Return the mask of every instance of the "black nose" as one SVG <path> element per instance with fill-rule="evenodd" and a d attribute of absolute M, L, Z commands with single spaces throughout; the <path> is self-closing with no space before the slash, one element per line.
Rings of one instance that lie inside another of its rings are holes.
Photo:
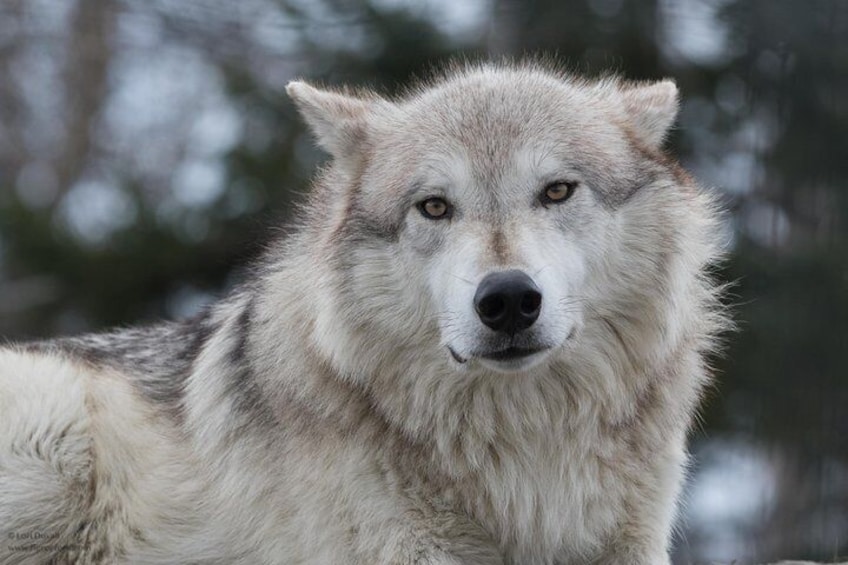
<path fill-rule="evenodd" d="M 488 274 L 479 285 L 474 298 L 475 309 L 482 322 L 491 329 L 513 335 L 519 331 L 530 327 L 538 319 L 541 309 L 542 295 L 539 289 L 530 277 L 522 271 L 516 270 Z"/>

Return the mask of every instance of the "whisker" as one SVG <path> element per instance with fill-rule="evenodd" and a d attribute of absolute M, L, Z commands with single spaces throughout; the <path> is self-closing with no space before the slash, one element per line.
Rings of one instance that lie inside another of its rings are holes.
<path fill-rule="evenodd" d="M 453 273 L 449 273 L 452 277 L 456 278 L 461 281 L 473 286 L 475 286 L 473 282 L 466 279 Z"/>
<path fill-rule="evenodd" d="M 541 267 L 541 268 L 534 272 L 532 276 L 535 277 L 545 269 L 551 266 L 551 264 L 550 263 Z"/>

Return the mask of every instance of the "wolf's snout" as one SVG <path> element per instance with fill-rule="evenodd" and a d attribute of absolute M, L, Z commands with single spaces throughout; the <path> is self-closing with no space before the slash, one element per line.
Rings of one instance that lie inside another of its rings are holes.
<path fill-rule="evenodd" d="M 488 274 L 479 285 L 474 297 L 475 309 L 481 321 L 491 329 L 512 335 L 533 325 L 538 318 L 541 310 L 542 294 L 532 279 L 520 269 Z"/>

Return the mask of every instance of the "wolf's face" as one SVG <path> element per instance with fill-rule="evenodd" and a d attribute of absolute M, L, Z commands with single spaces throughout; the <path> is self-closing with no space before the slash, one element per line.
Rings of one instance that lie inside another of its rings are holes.
<path fill-rule="evenodd" d="M 459 364 L 473 359 L 493 369 L 508 370 L 524 369 L 542 360 L 577 330 L 581 319 L 586 256 L 597 244 L 590 227 L 606 221 L 606 215 L 572 154 L 556 133 L 560 124 L 542 119 L 543 129 L 532 132 L 510 112 L 499 118 L 475 114 L 473 106 L 464 112 L 440 116 L 435 129 L 432 118 L 425 128 L 415 127 L 422 121 L 417 112 L 434 115 L 435 109 L 422 108 L 412 112 L 403 138 L 396 146 L 406 146 L 410 156 L 417 155 L 409 169 L 400 173 L 406 177 L 406 204 L 397 241 L 411 280 L 427 283 L 420 291 L 429 296 L 445 350 Z M 388 168 L 377 175 L 384 178 L 393 172 Z"/>
<path fill-rule="evenodd" d="M 646 174 L 633 143 L 657 147 L 675 114 L 676 90 L 667 82 L 646 86 L 622 86 L 616 83 L 574 84 L 544 74 L 487 69 L 394 103 L 379 99 L 354 98 L 315 90 L 297 82 L 289 88 L 324 146 L 333 154 L 349 188 L 344 210 L 336 213 L 355 246 L 346 251 L 349 284 L 356 284 L 355 299 L 373 306 L 367 318 L 410 336 L 427 324 L 438 326 L 437 348 L 458 366 L 477 363 L 497 371 L 517 371 L 536 366 L 578 334 L 598 287 L 615 283 L 593 275 L 605 269 L 592 268 L 610 259 L 620 206 L 645 182 Z"/>

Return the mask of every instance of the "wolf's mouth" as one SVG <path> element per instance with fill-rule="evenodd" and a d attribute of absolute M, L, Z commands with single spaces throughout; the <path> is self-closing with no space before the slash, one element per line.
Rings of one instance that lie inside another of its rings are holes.
<path fill-rule="evenodd" d="M 496 361 L 511 361 L 528 357 L 545 350 L 546 348 L 539 347 L 537 348 L 528 348 L 511 346 L 505 349 L 495 351 L 475 353 L 473 356 L 477 358 Z M 464 364 L 469 360 L 456 352 L 452 347 L 448 346 L 448 350 L 455 361 L 460 364 Z"/>
<path fill-rule="evenodd" d="M 543 348 L 533 348 L 510 347 L 498 351 L 481 353 L 479 357 L 486 359 L 498 361 L 507 361 L 519 359 L 541 352 Z"/>
<path fill-rule="evenodd" d="M 461 364 L 467 363 L 467 359 L 460 356 L 452 347 L 448 346 L 449 351 L 455 361 Z"/>

